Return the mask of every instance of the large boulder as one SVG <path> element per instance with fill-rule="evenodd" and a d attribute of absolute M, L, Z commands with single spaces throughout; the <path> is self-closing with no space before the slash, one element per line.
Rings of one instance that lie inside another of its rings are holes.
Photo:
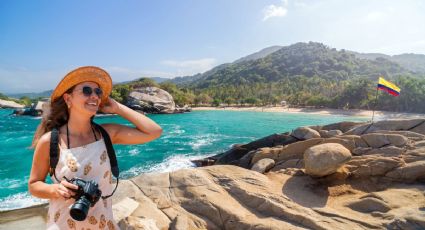
<path fill-rule="evenodd" d="M 307 127 L 299 127 L 293 131 L 291 135 L 301 140 L 305 140 L 313 138 L 320 138 L 320 136 L 319 132 L 311 128 Z"/>
<path fill-rule="evenodd" d="M 319 130 L 320 136 L 324 138 L 328 138 L 338 136 L 343 134 L 344 133 L 340 130 Z"/>
<path fill-rule="evenodd" d="M 345 163 L 351 159 L 351 154 L 349 150 L 342 145 L 337 143 L 325 143 L 327 144 L 322 144 L 311 147 L 304 152 L 304 160 L 306 173 L 314 177 L 320 177 L 332 174 Z"/>
<path fill-rule="evenodd" d="M 265 158 L 255 163 L 251 169 L 252 170 L 261 173 L 267 172 L 269 170 L 275 165 L 275 161 L 273 159 L 267 158 Z"/>
<path fill-rule="evenodd" d="M 172 96 L 166 91 L 156 87 L 141 87 L 132 90 L 129 94 L 127 101 L 127 106 L 133 109 L 140 110 L 149 113 L 175 113 L 176 107 Z"/>
<path fill-rule="evenodd" d="M 365 134 L 360 137 L 369 145 L 367 146 L 369 146 L 373 148 L 378 148 L 389 145 L 393 145 L 398 147 L 402 147 L 405 146 L 408 142 L 408 138 L 399 134 L 392 134 L 372 133 L 368 133 L 370 134 Z"/>

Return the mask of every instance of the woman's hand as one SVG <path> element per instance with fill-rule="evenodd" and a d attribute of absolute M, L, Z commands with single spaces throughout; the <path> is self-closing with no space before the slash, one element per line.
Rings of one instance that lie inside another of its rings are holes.
<path fill-rule="evenodd" d="M 63 198 L 68 199 L 74 196 L 75 196 L 75 192 L 72 190 L 77 190 L 78 188 L 78 186 L 68 182 L 69 181 L 63 180 L 58 184 L 54 184 L 54 186 L 55 192 L 58 198 L 63 197 Z"/>
<path fill-rule="evenodd" d="M 115 114 L 118 112 L 119 108 L 119 103 L 113 99 L 109 97 L 108 96 L 108 101 L 103 105 L 100 107 L 100 111 L 104 113 Z"/>

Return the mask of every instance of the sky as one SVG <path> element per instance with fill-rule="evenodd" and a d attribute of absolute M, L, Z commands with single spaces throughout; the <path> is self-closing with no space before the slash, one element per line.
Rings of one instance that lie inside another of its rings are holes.
<path fill-rule="evenodd" d="M 35 92 L 53 89 L 66 73 L 80 66 L 92 65 L 101 67 L 110 73 L 115 83 L 145 77 L 161 77 L 170 78 L 195 74 L 204 72 L 220 64 L 230 62 L 273 45 L 287 46 L 299 42 L 322 42 L 329 47 L 370 53 L 377 52 L 391 55 L 405 53 L 414 53 L 425 54 L 425 1 L 419 0 L 283 0 L 186 0 L 174 1 L 154 0 L 150 1 L 78 0 L 71 1 L 59 0 L 55 1 L 41 0 L 0 0 L 0 92 L 5 94 Z"/>

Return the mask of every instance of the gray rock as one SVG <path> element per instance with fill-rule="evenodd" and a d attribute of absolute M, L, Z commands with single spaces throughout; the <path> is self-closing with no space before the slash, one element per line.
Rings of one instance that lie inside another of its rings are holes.
<path fill-rule="evenodd" d="M 304 163 L 303 159 L 290 159 L 292 160 L 283 161 L 285 162 L 280 162 L 274 166 L 271 170 L 272 171 L 278 171 L 282 169 L 293 168 L 304 168 Z"/>
<path fill-rule="evenodd" d="M 255 163 L 251 169 L 252 170 L 261 173 L 267 172 L 270 169 L 275 165 L 275 161 L 272 159 L 268 158 L 264 158 Z"/>
<path fill-rule="evenodd" d="M 363 199 L 361 199 L 361 200 L 348 203 L 347 206 L 348 207 L 356 211 L 366 213 L 374 212 L 376 211 L 385 213 L 392 209 L 382 200 L 375 198 L 371 197 L 367 197 Z"/>
<path fill-rule="evenodd" d="M 321 136 L 321 137 L 326 138 L 328 138 L 338 136 L 343 134 L 341 130 L 320 130 L 319 132 Z"/>
<path fill-rule="evenodd" d="M 142 88 L 137 88 L 130 92 L 128 99 L 127 105 L 131 108 L 144 111 L 150 113 L 175 113 L 176 107 L 173 98 L 169 93 L 164 90 L 160 89 L 156 87 L 140 87 Z"/>
<path fill-rule="evenodd" d="M 259 161 L 263 159 L 267 158 L 275 160 L 277 159 L 279 154 L 283 148 L 276 148 L 264 147 L 266 148 L 261 148 L 256 151 L 253 156 L 251 160 L 251 165 L 255 164 Z"/>
<path fill-rule="evenodd" d="M 392 179 L 397 181 L 408 182 L 413 182 L 421 178 L 425 178 L 425 161 L 419 161 L 415 162 L 409 163 L 402 167 L 400 167 L 392 171 L 388 172 L 385 176 Z"/>
<path fill-rule="evenodd" d="M 298 141 L 295 138 L 289 135 L 285 134 L 275 134 L 250 142 L 250 143 L 237 146 L 233 146 L 230 150 L 216 156 L 217 160 L 215 163 L 216 165 L 221 164 L 233 164 L 238 165 L 238 161 L 249 152 L 264 147 L 271 147 L 279 145 L 287 145 Z M 249 165 L 245 167 L 246 159 L 243 162 L 243 166 L 249 170 Z"/>
<path fill-rule="evenodd" d="M 346 132 L 355 127 L 360 126 L 366 124 L 363 122 L 349 122 L 345 121 L 343 122 L 342 122 L 326 125 L 322 127 L 322 130 L 341 130 L 342 132 Z"/>
<path fill-rule="evenodd" d="M 387 157 L 367 156 L 363 156 L 360 158 L 353 159 L 346 164 L 353 167 L 349 167 L 351 172 L 354 177 L 361 178 L 359 177 L 366 178 L 372 176 L 384 176 L 388 172 L 394 169 L 403 165 L 402 159 L 395 157 L 393 158 Z"/>
<path fill-rule="evenodd" d="M 333 173 L 345 163 L 351 159 L 351 154 L 349 150 L 342 145 L 337 143 L 325 143 L 327 144 L 322 144 L 311 147 L 304 152 L 304 160 L 306 173 L 312 176 L 316 177 L 320 177 L 328 175 Z"/>
<path fill-rule="evenodd" d="M 299 139 L 304 140 L 305 140 L 313 138 L 320 138 L 320 136 L 319 132 L 311 128 L 307 127 L 299 127 L 293 131 L 291 135 Z"/>
<path fill-rule="evenodd" d="M 354 149 L 353 148 L 352 153 L 353 155 L 358 156 L 364 155 L 368 153 L 368 152 L 372 150 L 372 148 L 370 147 L 358 147 Z"/>
<path fill-rule="evenodd" d="M 369 155 L 380 155 L 384 156 L 391 157 L 401 156 L 405 151 L 404 149 L 394 146 L 388 146 L 380 148 L 376 149 L 373 149 L 365 154 Z"/>
<path fill-rule="evenodd" d="M 388 131 L 410 131 L 422 134 L 425 134 L 425 119 L 397 119 L 395 120 L 388 120 L 378 121 L 372 124 L 366 124 L 354 127 L 345 133 L 346 134 L 362 135 L 363 134 L 370 133 L 383 130 Z"/>
<path fill-rule="evenodd" d="M 401 147 L 405 146 L 408 142 L 408 138 L 398 134 L 387 134 L 375 133 L 371 133 L 369 134 L 365 134 L 361 136 L 361 137 L 368 145 L 369 146 L 373 148 L 379 148 L 388 145 L 392 145 L 396 146 Z"/>

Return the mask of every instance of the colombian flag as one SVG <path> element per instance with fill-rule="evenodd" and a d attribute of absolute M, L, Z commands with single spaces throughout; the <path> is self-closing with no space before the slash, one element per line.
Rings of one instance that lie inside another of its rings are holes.
<path fill-rule="evenodd" d="M 400 88 L 398 87 L 394 84 L 390 82 L 385 80 L 384 78 L 380 77 L 379 76 L 379 81 L 377 87 L 379 89 L 385 91 L 390 94 L 394 96 L 399 96 L 400 92 Z"/>

